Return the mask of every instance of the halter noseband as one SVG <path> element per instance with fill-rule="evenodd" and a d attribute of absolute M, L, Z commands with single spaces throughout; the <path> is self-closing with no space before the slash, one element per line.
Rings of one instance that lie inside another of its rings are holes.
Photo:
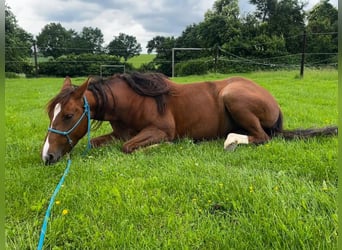
<path fill-rule="evenodd" d="M 73 126 L 72 128 L 71 128 L 67 131 L 61 131 L 56 129 L 50 128 L 48 128 L 48 131 L 54 133 L 61 135 L 66 136 L 67 139 L 69 144 L 70 144 L 71 148 L 73 148 L 73 142 L 69 135 L 80 123 L 84 116 L 87 116 L 88 126 L 87 132 L 88 134 L 88 146 L 86 147 L 90 148 L 90 109 L 89 105 L 85 96 L 83 97 L 84 101 L 84 109 L 83 113 L 79 119 Z"/>

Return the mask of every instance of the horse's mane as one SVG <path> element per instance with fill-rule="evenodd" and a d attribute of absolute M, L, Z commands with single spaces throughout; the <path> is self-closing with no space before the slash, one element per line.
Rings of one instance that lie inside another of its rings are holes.
<path fill-rule="evenodd" d="M 105 78 L 94 76 L 90 78 L 89 84 L 88 86 L 88 90 L 92 92 L 96 101 L 97 105 L 95 112 L 96 116 L 93 118 L 96 120 L 101 121 L 104 119 L 105 111 L 106 111 L 105 106 L 107 105 L 108 101 L 108 95 L 110 92 L 113 101 L 115 105 L 115 99 L 113 94 L 109 86 L 110 82 L 110 78 Z"/>
<path fill-rule="evenodd" d="M 138 95 L 153 97 L 155 99 L 157 106 L 158 111 L 161 115 L 165 112 L 166 102 L 166 95 L 170 94 L 171 90 L 171 87 L 166 80 L 168 78 L 164 75 L 159 73 L 145 73 L 133 72 L 135 73 L 117 75 L 120 79 L 124 80 Z"/>
<path fill-rule="evenodd" d="M 95 111 L 96 117 L 93 118 L 99 121 L 103 120 L 106 109 L 103 107 L 108 103 L 109 93 L 110 93 L 113 101 L 115 102 L 114 95 L 110 89 L 110 85 L 115 77 L 123 80 L 139 95 L 152 97 L 156 100 L 158 112 L 163 115 L 166 105 L 165 97 L 171 92 L 171 88 L 169 84 L 165 80 L 168 78 L 164 75 L 159 73 L 140 73 L 136 72 L 128 74 L 117 74 L 113 76 L 106 78 L 99 77 L 95 76 L 90 77 L 89 85 L 88 86 L 88 90 L 92 92 L 96 100 L 97 106 Z M 58 102 L 63 105 L 69 100 L 70 96 L 78 86 L 75 85 L 71 88 L 64 89 L 48 103 L 47 107 L 47 111 L 50 115 L 54 110 L 54 108 Z"/>

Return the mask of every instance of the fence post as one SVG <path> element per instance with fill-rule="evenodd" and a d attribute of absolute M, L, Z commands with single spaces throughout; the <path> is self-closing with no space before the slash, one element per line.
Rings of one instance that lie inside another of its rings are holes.
<path fill-rule="evenodd" d="M 35 39 L 33 42 L 34 58 L 35 75 L 37 78 L 38 74 L 38 68 L 37 55 L 36 42 Z"/>
<path fill-rule="evenodd" d="M 304 65 L 305 55 L 306 39 L 306 32 L 305 28 L 303 32 L 302 47 L 302 53 L 301 62 L 300 77 L 302 78 L 304 74 Z"/>
<path fill-rule="evenodd" d="M 175 68 L 175 48 L 172 48 L 172 79 L 174 77 L 175 71 L 174 66 Z"/>
<path fill-rule="evenodd" d="M 215 64 L 214 68 L 215 66 L 215 73 L 217 73 L 218 69 L 218 65 L 219 51 L 219 47 L 217 44 L 215 47 L 215 56 L 214 63 L 215 61 L 214 65 Z"/>

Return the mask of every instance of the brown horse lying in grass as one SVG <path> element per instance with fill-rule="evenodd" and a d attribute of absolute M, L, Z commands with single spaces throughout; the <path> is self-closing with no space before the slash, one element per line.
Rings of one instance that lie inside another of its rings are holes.
<path fill-rule="evenodd" d="M 99 121 L 108 121 L 114 130 L 109 134 L 98 137 L 91 140 L 91 146 L 97 147 L 111 142 L 116 139 L 124 140 L 123 152 L 130 153 L 139 148 L 184 137 L 192 138 L 196 140 L 213 139 L 227 137 L 223 147 L 228 150 L 232 150 L 239 144 L 257 144 L 264 143 L 276 136 L 282 136 L 289 139 L 294 138 L 301 138 L 322 135 L 337 135 L 337 127 L 329 127 L 318 129 L 283 131 L 282 113 L 277 102 L 268 91 L 250 80 L 239 77 L 210 82 L 195 83 L 182 85 L 174 83 L 162 74 L 147 74 L 134 73 L 130 74 L 115 75 L 107 79 L 97 78 L 90 78 L 79 87 L 72 85 L 71 80 L 67 77 L 59 94 L 50 101 L 47 109 L 50 120 L 50 125 L 42 152 L 42 158 L 45 164 L 51 164 L 57 161 L 65 154 L 70 151 L 87 132 L 88 120 L 84 110 L 86 106 L 90 108 L 90 118 Z"/>

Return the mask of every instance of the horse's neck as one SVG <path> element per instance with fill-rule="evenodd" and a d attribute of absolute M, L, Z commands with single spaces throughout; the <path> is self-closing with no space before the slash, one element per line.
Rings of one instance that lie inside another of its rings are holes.
<path fill-rule="evenodd" d="M 84 94 L 88 102 L 89 108 L 90 106 L 91 119 L 95 119 L 94 118 L 96 114 L 96 109 L 97 105 L 96 100 L 93 93 L 91 91 L 87 90 L 86 90 L 85 94 Z"/>

